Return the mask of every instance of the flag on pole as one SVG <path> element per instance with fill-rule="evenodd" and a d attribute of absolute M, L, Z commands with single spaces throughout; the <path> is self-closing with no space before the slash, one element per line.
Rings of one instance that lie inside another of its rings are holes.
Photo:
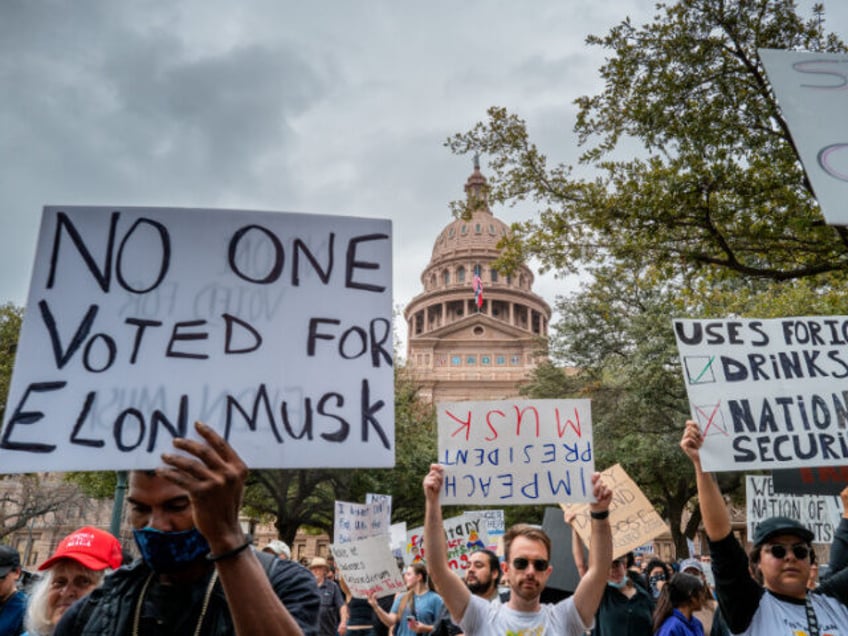
<path fill-rule="evenodd" d="M 482 307 L 483 303 L 483 284 L 479 274 L 479 268 L 477 268 L 473 277 L 472 282 L 474 293 L 475 300 L 475 304 L 479 311 Z"/>

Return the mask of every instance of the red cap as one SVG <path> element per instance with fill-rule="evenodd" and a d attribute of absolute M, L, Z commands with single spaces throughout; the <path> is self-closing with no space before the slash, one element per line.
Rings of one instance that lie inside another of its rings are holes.
<path fill-rule="evenodd" d="M 53 555 L 37 568 L 41 571 L 48 569 L 59 560 L 64 558 L 71 559 L 92 570 L 99 571 L 109 568 L 116 569 L 122 565 L 122 555 L 120 543 L 113 535 L 101 529 L 89 526 L 85 526 L 68 535 L 60 542 Z"/>

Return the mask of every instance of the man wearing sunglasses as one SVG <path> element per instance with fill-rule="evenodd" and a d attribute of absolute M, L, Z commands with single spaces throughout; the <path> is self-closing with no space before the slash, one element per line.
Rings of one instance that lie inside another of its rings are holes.
<path fill-rule="evenodd" d="M 728 510 L 714 477 L 701 469 L 700 454 L 703 438 L 698 423 L 688 420 L 680 446 L 693 463 L 696 476 L 701 513 L 708 538 L 717 595 L 721 611 L 732 633 L 753 636 L 794 636 L 798 634 L 840 636 L 848 636 L 848 567 L 823 582 L 814 592 L 808 592 L 807 583 L 815 555 L 810 544 L 815 535 L 798 521 L 784 517 L 774 517 L 764 520 L 754 533 L 749 565 L 743 549 L 733 535 Z"/>
<path fill-rule="evenodd" d="M 444 468 L 434 463 L 423 483 L 426 504 L 425 509 L 424 547 L 430 574 L 454 621 L 458 623 L 466 636 L 490 636 L 494 634 L 553 634 L 571 636 L 582 636 L 591 626 L 606 584 L 608 566 L 612 559 L 612 540 L 608 514 L 612 493 L 601 481 L 598 472 L 592 476 L 594 503 L 590 504 L 592 529 L 589 568 L 572 596 L 556 604 L 540 604 L 541 594 L 552 572 L 550 561 L 551 544 L 548 535 L 538 528 L 524 524 L 513 526 L 504 536 L 505 561 L 502 565 L 503 575 L 510 585 L 511 594 L 507 604 L 490 603 L 472 594 L 464 582 L 449 569 L 440 500 L 444 481 Z"/>

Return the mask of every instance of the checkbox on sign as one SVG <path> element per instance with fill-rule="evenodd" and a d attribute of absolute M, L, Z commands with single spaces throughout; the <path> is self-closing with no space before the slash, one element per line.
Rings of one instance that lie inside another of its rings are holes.
<path fill-rule="evenodd" d="M 720 409 L 720 402 L 717 403 L 704 405 L 694 405 L 696 420 L 705 438 L 711 435 L 728 435 L 727 430 L 722 413 Z"/>
<path fill-rule="evenodd" d="M 713 363 L 716 356 L 688 356 L 684 358 L 687 379 L 690 385 L 712 383 L 717 382 L 713 370 Z"/>

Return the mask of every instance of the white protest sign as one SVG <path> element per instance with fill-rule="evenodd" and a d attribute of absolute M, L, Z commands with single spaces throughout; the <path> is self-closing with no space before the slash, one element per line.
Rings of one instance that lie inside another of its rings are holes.
<path fill-rule="evenodd" d="M 367 504 L 371 504 L 380 502 L 384 504 L 385 508 L 388 512 L 389 517 L 391 517 L 392 503 L 392 496 L 387 494 L 366 493 L 365 502 Z"/>
<path fill-rule="evenodd" d="M 365 598 L 374 593 L 378 598 L 406 591 L 404 582 L 388 544 L 388 535 L 381 535 L 358 540 L 341 545 L 332 545 L 332 551 L 338 567 L 353 596 L 359 598 Z"/>
<path fill-rule="evenodd" d="M 381 500 L 374 503 L 362 504 L 340 501 L 335 501 L 334 528 L 334 544 L 342 544 L 373 536 L 390 534 L 390 512 L 386 500 Z"/>
<path fill-rule="evenodd" d="M 471 553 L 488 547 L 489 537 L 485 513 L 478 511 L 470 511 L 458 516 L 443 520 L 443 526 L 446 537 L 447 556 L 449 566 L 453 571 L 461 572 L 468 568 L 468 558 Z M 427 556 L 424 547 L 423 525 L 409 531 L 403 558 L 405 564 L 420 562 L 426 562 Z"/>
<path fill-rule="evenodd" d="M 444 488 L 441 497 L 442 504 L 490 504 L 505 505 L 555 503 L 563 501 L 589 501 L 592 497 L 591 476 L 594 470 L 590 400 L 517 400 L 442 403 L 437 406 L 439 462 L 445 467 Z"/>
<path fill-rule="evenodd" d="M 407 542 L 407 529 L 406 522 L 398 522 L 390 526 L 390 546 L 393 554 L 398 557 L 402 558 Z"/>
<path fill-rule="evenodd" d="M 613 494 L 609 509 L 613 543 L 613 557 L 617 558 L 638 548 L 668 530 L 668 526 L 655 510 L 650 502 L 633 480 L 618 463 L 601 473 L 604 484 L 611 489 Z M 591 522 L 588 504 L 561 504 L 565 513 L 574 513 L 574 518 L 570 523 L 587 547 L 591 547 Z"/>
<path fill-rule="evenodd" d="M 848 225 L 848 209 L 845 204 L 848 194 L 848 119 L 845 115 L 848 107 L 848 54 L 759 49 L 758 53 L 764 65 L 770 82 L 824 216 L 829 224 Z"/>
<path fill-rule="evenodd" d="M 762 521 L 770 517 L 777 516 L 788 517 L 800 522 L 810 529 L 815 535 L 813 542 L 829 545 L 833 542 L 836 527 L 840 521 L 841 502 L 839 496 L 809 495 L 790 495 L 774 493 L 772 476 L 762 476 L 746 475 L 746 505 L 748 538 L 753 537 L 755 530 Z"/>
<path fill-rule="evenodd" d="M 673 322 L 693 420 L 698 422 L 705 438 L 700 454 L 704 470 L 711 471 L 790 468 L 808 466 L 842 465 L 848 462 L 848 435 L 844 432 L 848 418 L 848 392 L 845 380 L 848 374 L 848 316 L 796 317 L 764 320 L 750 319 L 699 320 L 677 319 Z"/>
<path fill-rule="evenodd" d="M 32 280 L 0 442 L 2 472 L 154 468 L 174 436 L 195 436 L 191 423 L 201 419 L 227 438 L 250 467 L 391 467 L 394 463 L 391 266 L 391 228 L 390 221 L 300 214 L 151 208 L 46 207 L 43 214 Z"/>
<path fill-rule="evenodd" d="M 505 517 L 503 509 L 480 510 L 485 517 L 487 524 L 487 530 L 489 539 L 487 547 L 493 551 L 497 551 L 498 543 L 501 538 L 505 533 Z"/>

